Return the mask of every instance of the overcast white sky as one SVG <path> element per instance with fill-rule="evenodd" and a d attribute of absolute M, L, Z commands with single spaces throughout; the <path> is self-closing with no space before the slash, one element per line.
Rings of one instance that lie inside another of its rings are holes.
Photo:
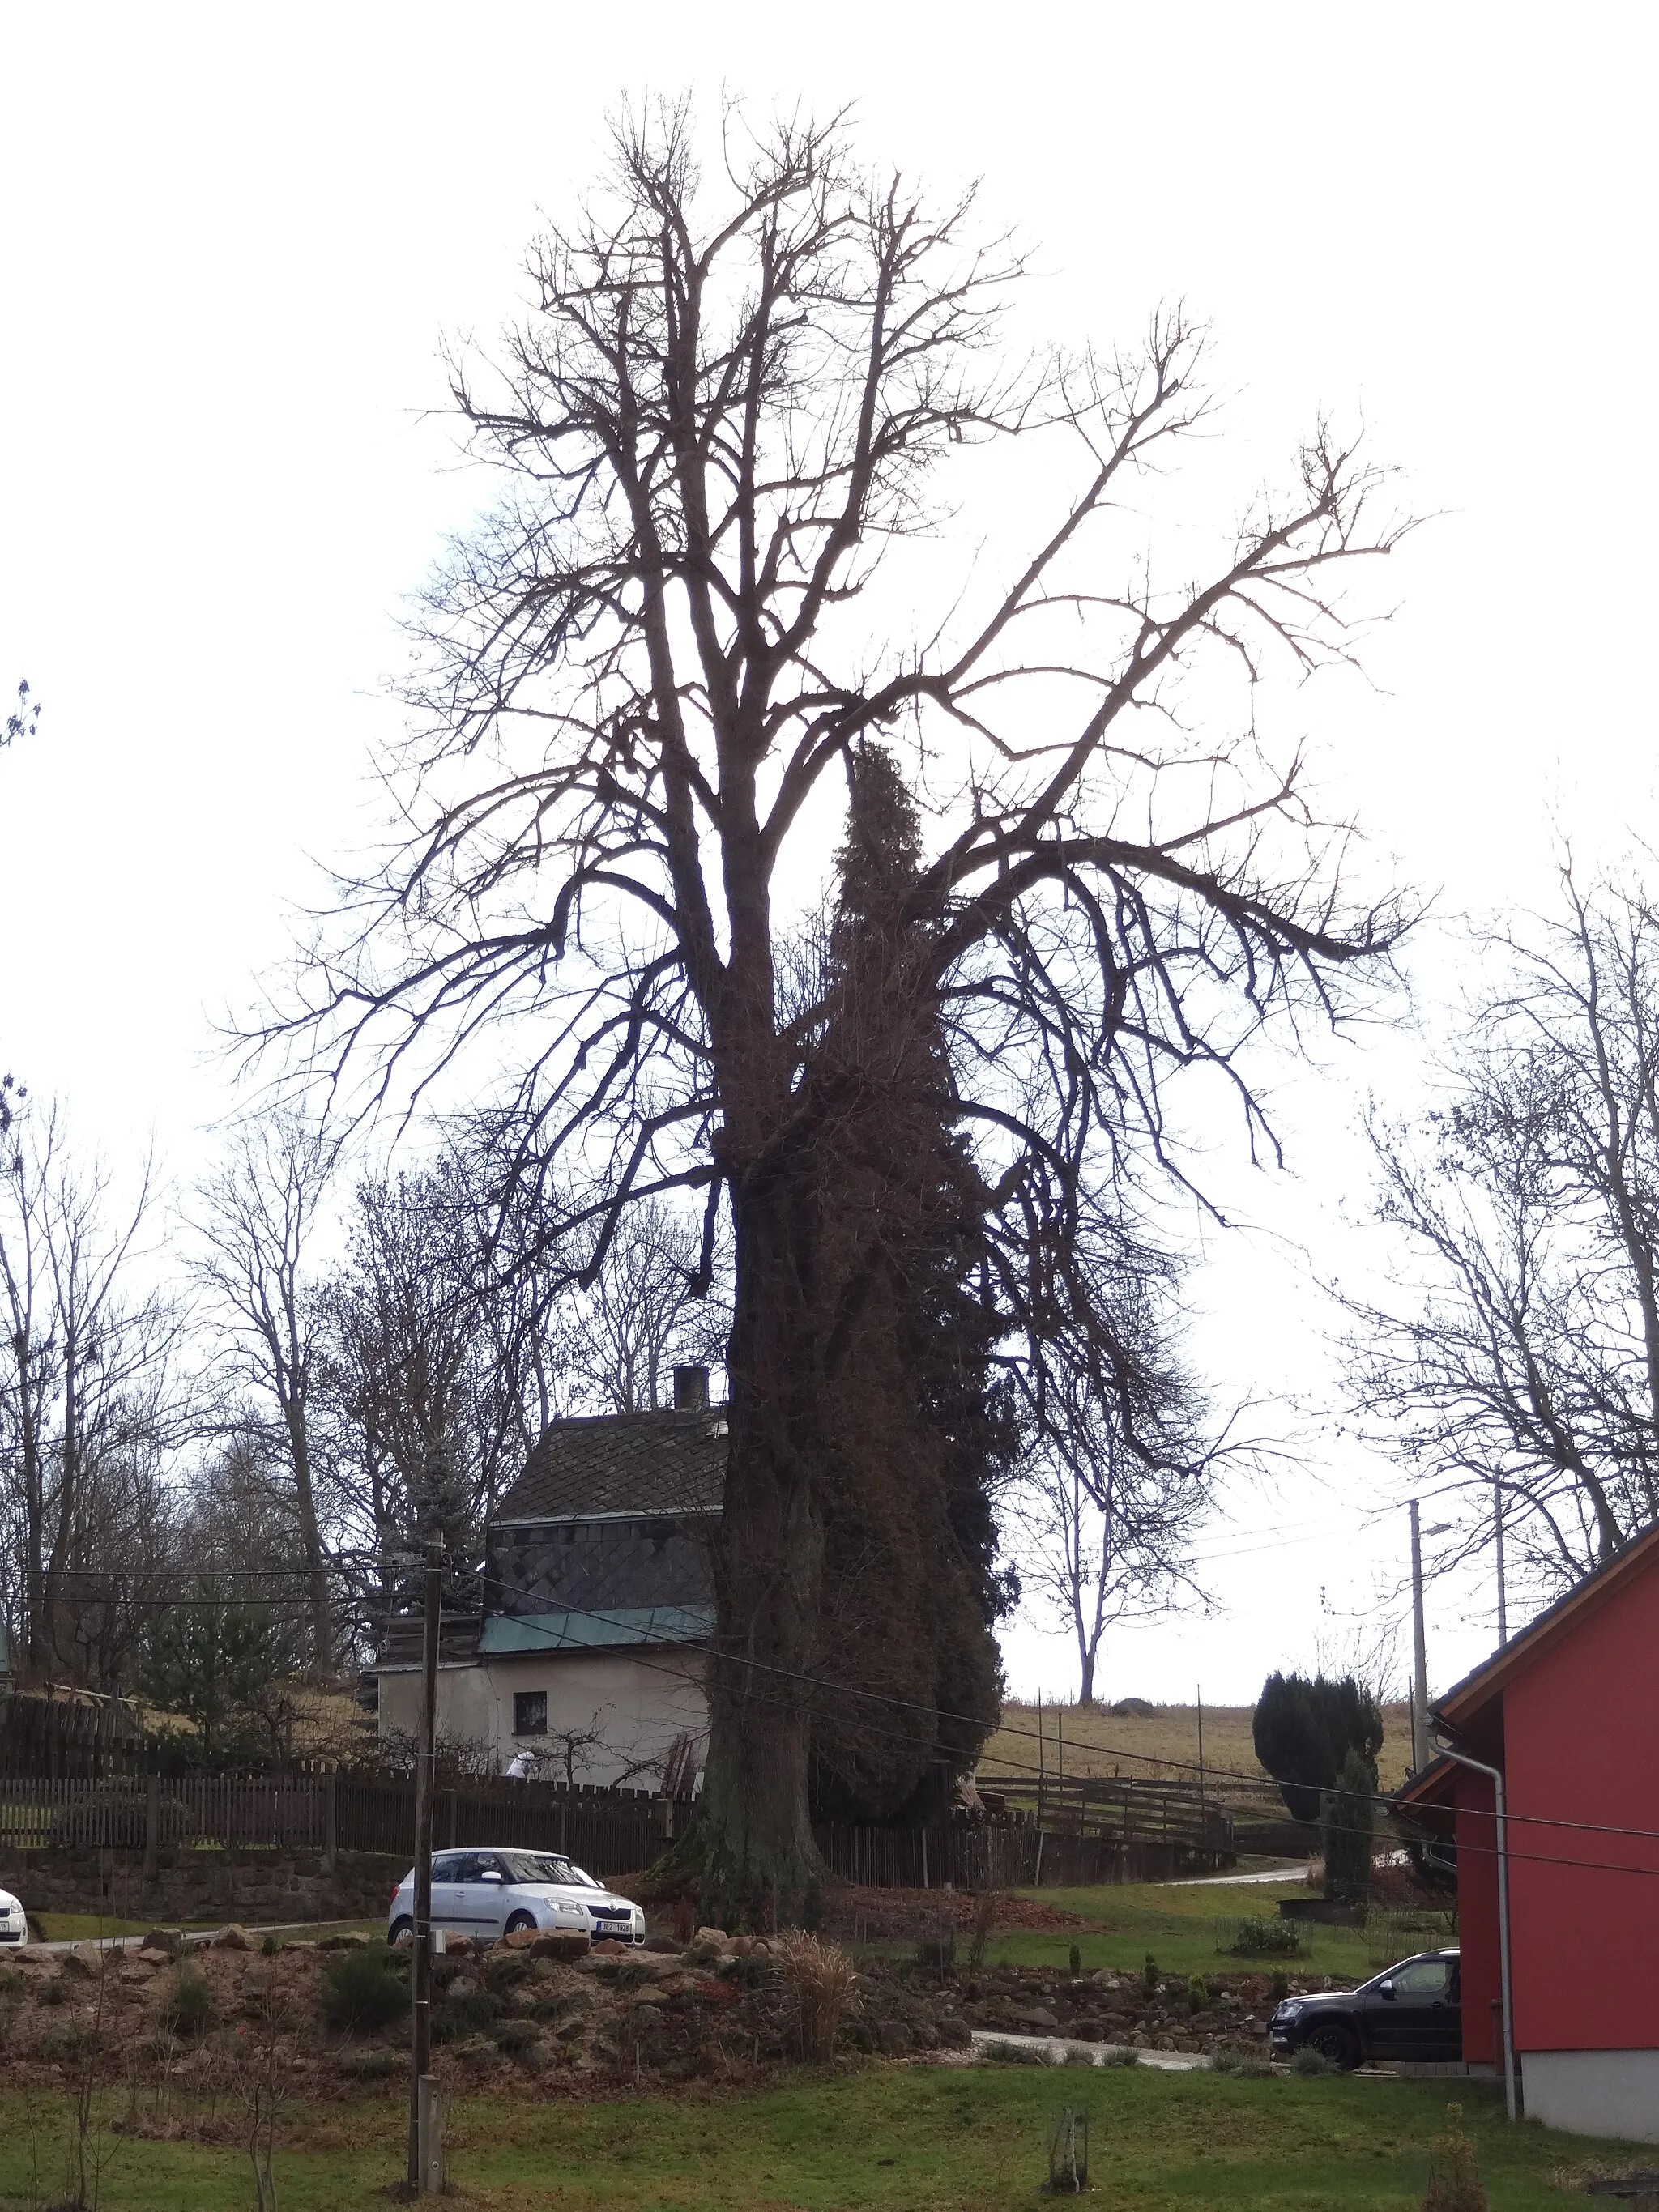
<path fill-rule="evenodd" d="M 1215 326 L 1233 461 L 1272 476 L 1320 409 L 1365 422 L 1373 450 L 1407 471 L 1412 505 L 1434 515 L 1389 580 L 1400 611 L 1370 658 L 1380 691 L 1333 694 L 1309 713 L 1322 776 L 1390 865 L 1455 915 L 1542 902 L 1557 830 L 1589 856 L 1614 855 L 1655 830 L 1650 611 L 1654 580 L 1653 12 L 1632 7 L 1036 6 L 980 13 L 846 0 L 832 9 L 434 6 L 10 9 L 0 27 L 5 191 L 0 227 L 0 684 L 27 674 L 47 707 L 39 738 L 0 763 L 0 1057 L 118 1158 L 155 1139 L 173 1172 L 188 1177 L 230 1100 L 210 1023 L 284 953 L 293 908 L 321 895 L 314 861 L 349 852 L 376 817 L 364 763 L 394 718 L 380 686 L 402 654 L 392 617 L 480 486 L 451 467 L 435 349 L 444 334 L 490 333 L 518 305 L 524 244 L 592 171 L 617 100 L 653 89 L 856 108 L 868 151 L 951 187 L 982 176 L 988 208 L 1036 249 L 1027 316 L 1064 337 L 1134 338 L 1156 301 L 1182 296 Z M 1272 1665 L 1311 1660 L 1322 1605 L 1352 1611 L 1401 1565 L 1405 1516 L 1367 1521 L 1389 1480 L 1314 1430 L 1305 1471 L 1273 1497 L 1242 1493 L 1206 1545 L 1217 1613 L 1125 1632 L 1108 1663 L 1109 1692 L 1243 1700 Z M 1352 1113 L 1366 1090 L 1410 1097 L 1413 1051 L 1376 1038 L 1337 1047 L 1282 1091 L 1293 1174 L 1253 1176 L 1220 1154 L 1217 1180 L 1260 1230 L 1213 1244 L 1198 1346 L 1224 1390 L 1320 1395 L 1328 1380 L 1310 1273 L 1361 1265 L 1347 1218 L 1364 1212 Z M 1432 1674 L 1448 1680 L 1488 1646 L 1481 1592 L 1443 1587 L 1431 1599 Z M 1025 1624 L 1008 1644 L 1015 1686 L 1058 1692 L 1074 1679 L 1065 1647 Z M 1416 965 L 1431 1008 L 1457 983 L 1450 934 L 1427 932 Z"/>

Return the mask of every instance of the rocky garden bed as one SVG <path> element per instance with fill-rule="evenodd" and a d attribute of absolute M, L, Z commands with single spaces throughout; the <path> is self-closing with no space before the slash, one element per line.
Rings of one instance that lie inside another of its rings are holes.
<path fill-rule="evenodd" d="M 433 2044 L 439 2077 L 487 2093 L 577 2097 L 612 2094 L 623 2084 L 743 2083 L 788 2063 L 861 2054 L 876 2060 L 935 2062 L 967 2057 L 974 2028 L 1156 2049 L 1261 2054 L 1275 1986 L 1266 1973 L 1224 1975 L 1195 1983 L 1107 1972 L 1075 1976 L 1015 1965 L 960 1969 L 848 1954 L 811 1936 L 732 1937 L 705 1929 L 684 1945 L 662 1936 L 641 1951 L 568 1936 L 526 1934 L 483 1949 L 459 1942 L 434 1963 Z M 128 1951 L 23 1952 L 0 1970 L 0 2057 L 13 2083 L 126 2085 L 128 2127 L 136 2133 L 198 2130 L 222 2106 L 226 2118 L 259 2096 L 325 2100 L 407 2079 L 408 1955 L 358 1936 L 261 1948 L 235 1929 L 209 1944 L 158 1932 Z"/>

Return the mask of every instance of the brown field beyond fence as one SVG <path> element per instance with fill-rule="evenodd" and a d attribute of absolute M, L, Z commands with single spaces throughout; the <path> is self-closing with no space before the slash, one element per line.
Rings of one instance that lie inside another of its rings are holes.
<path fill-rule="evenodd" d="M 1251 1705 L 1202 1707 L 1202 1771 L 1199 1764 L 1199 1710 L 1196 1705 L 1157 1705 L 1149 1716 L 1115 1714 L 1105 1705 L 1026 1705 L 1010 1701 L 981 1754 L 976 1777 L 980 1790 L 1008 1796 L 1019 1805 L 1035 1804 L 1040 1784 L 1047 1808 L 1060 1778 L 1129 1780 L 1137 1787 L 1160 1784 L 1225 1808 L 1241 1820 L 1283 1824 L 1285 1812 L 1280 1793 L 1254 1754 Z M 1404 1782 L 1409 1755 L 1409 1709 L 1402 1703 L 1383 1706 L 1384 1739 L 1379 1762 L 1380 1785 L 1386 1793 Z"/>

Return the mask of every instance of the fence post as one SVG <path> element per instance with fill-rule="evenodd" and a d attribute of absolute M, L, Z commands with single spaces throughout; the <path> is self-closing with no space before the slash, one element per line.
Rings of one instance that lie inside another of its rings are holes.
<path fill-rule="evenodd" d="M 331 1876 L 337 1871 L 337 1775 L 331 1771 L 324 1778 L 324 1803 L 323 1869 Z"/>
<path fill-rule="evenodd" d="M 155 1881 L 158 1872 L 158 1852 L 161 1817 L 159 1775 L 152 1774 L 145 1778 L 145 1817 L 143 1863 L 143 1878 L 147 1883 Z"/>

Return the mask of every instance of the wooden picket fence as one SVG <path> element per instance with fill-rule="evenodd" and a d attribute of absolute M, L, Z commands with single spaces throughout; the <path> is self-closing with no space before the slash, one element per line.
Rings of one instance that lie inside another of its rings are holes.
<path fill-rule="evenodd" d="M 1015 1820 L 1055 1836 L 1108 1840 L 1121 1844 L 1153 1843 L 1230 1856 L 1237 1850 L 1233 1814 L 1199 1782 L 1146 1778 L 1131 1776 L 1034 1778 L 1026 1772 L 1003 1776 L 981 1766 L 975 1778 L 981 1797 L 994 1800 Z"/>
<path fill-rule="evenodd" d="M 153 1860 L 161 1850 L 215 1849 L 375 1852 L 398 1856 L 412 1851 L 416 1797 L 412 1778 L 331 1773 L 294 1776 L 0 1779 L 0 1846 L 137 1851 Z M 838 1879 L 872 1887 L 977 1889 L 1135 1881 L 1214 1870 L 1231 1859 L 1231 1832 L 1205 1822 L 1171 1820 L 1160 1834 L 1100 1826 L 1042 1828 L 1025 1820 L 957 1823 L 927 1828 L 821 1826 L 814 1831 L 821 1852 Z M 599 1875 L 623 1875 L 651 1867 L 696 1814 L 691 1805 L 646 1792 L 499 1781 L 476 1781 L 438 1789 L 433 1809 L 435 1847 L 496 1846 L 563 1851 Z M 1151 1826 L 1150 1800 L 1136 1811 Z"/>
<path fill-rule="evenodd" d="M 1216 1871 L 1232 1863 L 1231 1852 L 1196 1842 L 1053 1832 L 1026 1825 L 988 1822 L 921 1829 L 819 1826 L 814 1832 L 818 1848 L 838 1878 L 867 1887 L 954 1888 L 972 1891 L 1042 1886 L 1066 1887 L 1161 1880 Z"/>

